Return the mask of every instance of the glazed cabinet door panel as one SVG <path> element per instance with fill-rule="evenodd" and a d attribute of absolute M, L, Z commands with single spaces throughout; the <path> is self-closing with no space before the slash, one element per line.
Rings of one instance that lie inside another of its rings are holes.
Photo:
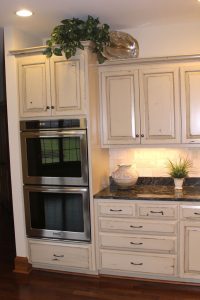
<path fill-rule="evenodd" d="M 182 222 L 181 229 L 181 247 L 180 251 L 181 255 L 181 273 L 182 277 L 192 278 L 196 278 L 200 279 L 200 254 L 199 256 L 200 250 L 200 223 L 190 222 Z"/>
<path fill-rule="evenodd" d="M 151 144 L 180 143 L 180 107 L 179 84 L 179 71 L 178 67 L 160 67 L 158 68 L 145 68 L 140 70 L 140 89 L 141 93 L 140 96 L 141 106 L 141 144 Z"/>
<path fill-rule="evenodd" d="M 139 106 L 139 96 L 138 75 L 138 71 L 129 69 L 123 70 L 117 69 L 119 70 L 107 71 L 101 70 L 100 75 L 101 97 L 101 101 L 102 109 L 101 113 L 102 125 L 102 138 L 103 136 L 102 144 L 105 146 L 119 144 L 136 144 L 140 143 L 139 133 L 140 129 Z"/>
<path fill-rule="evenodd" d="M 52 57 L 50 61 L 51 65 L 51 82 L 52 104 L 52 115 L 76 115 L 81 114 L 85 112 L 85 108 L 84 101 L 85 97 L 84 92 L 84 57 L 80 55 L 74 57 L 69 60 L 62 56 L 57 56 Z"/>
<path fill-rule="evenodd" d="M 51 114 L 50 108 L 51 102 L 50 90 L 49 69 L 49 61 L 44 55 L 40 54 L 41 55 L 33 55 L 22 57 L 18 59 L 19 84 L 20 111 L 21 118 L 22 117 L 47 116 Z"/>
<path fill-rule="evenodd" d="M 200 86 L 200 65 L 198 66 L 186 66 L 181 68 L 181 88 L 182 110 L 182 120 L 183 124 L 182 131 L 182 141 L 185 143 L 200 143 Z"/>

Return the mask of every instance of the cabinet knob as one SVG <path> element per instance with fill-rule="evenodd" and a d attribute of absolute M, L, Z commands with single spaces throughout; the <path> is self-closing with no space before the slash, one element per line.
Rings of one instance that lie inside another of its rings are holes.
<path fill-rule="evenodd" d="M 144 134 L 141 134 L 141 137 L 144 137 Z"/>
<path fill-rule="evenodd" d="M 136 137 L 139 137 L 139 134 L 136 134 Z"/>
<path fill-rule="evenodd" d="M 56 107 L 52 106 L 51 105 L 51 109 L 54 109 Z"/>
<path fill-rule="evenodd" d="M 50 109 L 50 106 L 46 106 L 46 110 Z"/>

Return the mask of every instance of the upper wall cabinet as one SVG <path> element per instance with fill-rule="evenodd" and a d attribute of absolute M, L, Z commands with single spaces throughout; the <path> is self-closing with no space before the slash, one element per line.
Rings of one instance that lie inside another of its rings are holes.
<path fill-rule="evenodd" d="M 102 141 L 104 146 L 108 145 L 125 144 L 136 144 L 140 143 L 140 124 L 139 101 L 138 70 L 131 69 L 111 68 L 105 68 L 100 71 L 101 116 L 102 124 Z"/>
<path fill-rule="evenodd" d="M 19 56 L 18 61 L 19 87 L 20 109 L 20 113 L 21 117 L 55 116 L 60 115 L 77 115 L 85 113 L 85 89 L 84 66 L 84 55 L 82 54 L 75 56 L 69 60 L 67 60 L 63 57 L 56 57 L 54 56 L 48 60 L 43 54 L 28 54 L 30 55 Z"/>
<path fill-rule="evenodd" d="M 182 111 L 182 139 L 183 143 L 200 143 L 200 65 L 186 65 L 181 68 L 181 89 Z"/>
<path fill-rule="evenodd" d="M 26 117 L 43 116 L 47 116 L 52 114 L 50 109 L 51 105 L 50 82 L 50 78 L 49 61 L 44 55 L 38 54 L 36 55 L 26 56 L 18 58 L 18 73 L 19 87 L 20 109 L 20 115 Z"/>
<path fill-rule="evenodd" d="M 165 67 L 153 68 L 144 68 L 140 70 L 140 98 L 141 120 L 141 143 L 145 144 L 180 143 L 180 106 L 179 83 L 179 71 L 178 67 Z"/>
<path fill-rule="evenodd" d="M 116 66 L 111 65 L 100 68 L 101 111 L 102 129 L 102 142 L 103 146 L 130 144 L 155 144 L 180 143 L 180 112 L 179 79 L 179 69 L 176 67 L 163 66 L 147 68 L 145 67 L 137 68 L 133 66 Z"/>

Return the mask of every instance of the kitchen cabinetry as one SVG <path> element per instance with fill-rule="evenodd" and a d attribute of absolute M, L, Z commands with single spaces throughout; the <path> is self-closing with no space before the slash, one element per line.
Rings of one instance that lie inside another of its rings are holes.
<path fill-rule="evenodd" d="M 103 274 L 112 274 L 132 276 L 150 276 L 154 275 L 158 277 L 166 276 L 174 278 L 177 274 L 177 244 L 178 222 L 178 206 L 175 204 L 168 204 L 160 203 L 156 205 L 155 202 L 146 203 L 124 200 L 112 200 L 102 199 L 96 201 L 96 216 L 97 230 L 96 234 L 97 242 L 97 263 L 99 272 Z"/>
<path fill-rule="evenodd" d="M 88 244 L 73 244 L 62 242 L 37 240 L 33 239 L 29 239 L 29 247 L 30 261 L 34 267 L 40 268 L 51 269 L 66 271 L 73 271 L 85 273 L 89 273 L 91 269 L 91 246 Z"/>
<path fill-rule="evenodd" d="M 130 144 L 155 144 L 180 143 L 180 108 L 179 85 L 179 69 L 175 66 L 164 65 L 147 67 L 135 66 L 111 66 L 100 67 L 101 107 L 102 133 L 102 146 Z"/>
<path fill-rule="evenodd" d="M 139 71 L 140 77 L 140 104 L 141 126 L 141 143 L 144 144 L 180 143 L 180 106 L 179 83 L 179 71 L 178 67 L 170 66 L 143 68 Z"/>
<path fill-rule="evenodd" d="M 181 266 L 181 276 L 185 278 L 189 278 L 200 279 L 200 257 L 199 253 L 200 247 L 200 206 L 193 206 L 181 206 L 181 228 L 180 226 L 181 242 L 180 246 L 181 250 L 180 252 Z"/>
<path fill-rule="evenodd" d="M 110 69 L 106 67 L 106 68 L 101 69 L 100 76 L 101 109 L 102 133 L 103 145 L 126 144 L 136 144 L 140 143 L 140 124 L 139 101 L 139 93 L 138 70 L 129 68 L 116 68 Z"/>
<path fill-rule="evenodd" d="M 20 109 L 20 113 L 21 117 L 57 116 L 64 115 L 76 115 L 84 114 L 86 109 L 85 100 L 85 87 L 84 64 L 84 54 L 80 53 L 69 60 L 67 60 L 63 57 L 56 57 L 54 56 L 49 59 L 44 55 L 39 53 L 34 53 L 26 55 L 22 55 L 18 57 L 18 69 L 19 87 Z"/>
<path fill-rule="evenodd" d="M 200 96 L 200 65 L 196 64 L 190 65 L 186 64 L 186 65 L 181 67 L 181 89 L 182 111 L 182 139 L 183 143 L 189 143 L 191 144 L 196 143 L 200 143 L 200 100 L 199 102 Z"/>

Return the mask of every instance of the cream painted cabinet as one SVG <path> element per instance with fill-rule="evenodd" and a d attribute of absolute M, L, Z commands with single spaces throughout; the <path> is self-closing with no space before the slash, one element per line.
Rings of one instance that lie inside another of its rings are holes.
<path fill-rule="evenodd" d="M 83 114 L 86 112 L 85 95 L 85 83 L 84 62 L 84 58 L 83 54 L 81 54 L 71 58 L 70 60 L 66 60 L 64 56 L 53 56 L 50 60 L 51 84 L 52 105 L 55 109 L 52 111 L 53 115 L 66 115 L 66 111 L 68 115 L 74 115 Z"/>
<path fill-rule="evenodd" d="M 140 98 L 141 120 L 141 143 L 144 144 L 180 143 L 180 107 L 179 84 L 179 68 L 174 66 L 170 67 L 163 66 L 158 68 L 144 68 L 140 70 Z"/>
<path fill-rule="evenodd" d="M 18 69 L 19 87 L 20 109 L 20 115 L 24 117 L 45 116 L 51 115 L 50 107 L 51 107 L 50 79 L 49 75 L 50 73 L 49 64 L 49 60 L 44 55 L 40 54 L 32 55 L 23 56 L 18 58 Z"/>
<path fill-rule="evenodd" d="M 179 84 L 179 68 L 175 66 L 161 65 L 157 67 L 126 66 L 122 67 L 110 65 L 105 67 L 100 67 L 101 107 L 102 133 L 102 143 L 104 146 L 130 144 L 159 144 L 180 143 L 180 107 Z"/>
<path fill-rule="evenodd" d="M 195 278 L 200 279 L 200 254 L 199 256 L 200 250 L 200 223 L 194 222 L 182 222 L 181 227 L 181 275 L 182 277 L 191 278 Z"/>
<path fill-rule="evenodd" d="M 191 205 L 181 205 L 180 210 L 181 221 L 180 224 L 180 258 L 181 276 L 187 278 L 200 279 L 200 254 L 199 256 L 200 250 L 200 205 L 189 204 Z"/>
<path fill-rule="evenodd" d="M 182 110 L 182 139 L 183 143 L 200 143 L 200 65 L 186 65 L 181 68 L 181 88 Z"/>
<path fill-rule="evenodd" d="M 100 70 L 100 90 L 101 104 L 102 138 L 102 142 L 103 146 L 123 144 L 140 144 L 140 123 L 139 100 L 138 70 L 126 68 L 127 69 L 105 67 Z"/>
<path fill-rule="evenodd" d="M 21 117 L 55 116 L 60 115 L 75 115 L 84 114 L 86 109 L 85 102 L 85 88 L 84 65 L 84 55 L 82 54 L 75 56 L 69 60 L 67 60 L 63 57 L 58 57 L 54 56 L 48 60 L 44 54 L 32 54 L 30 55 L 19 56 L 18 61 L 19 87 L 20 109 L 20 113 Z"/>
<path fill-rule="evenodd" d="M 177 256 L 178 208 L 177 204 L 161 203 L 156 204 L 152 201 L 144 202 L 131 200 L 95 199 L 96 213 L 96 247 L 97 267 L 100 273 L 105 274 L 109 274 L 144 277 L 153 276 L 160 278 L 164 276 L 172 278 L 176 276 L 178 267 L 177 262 Z"/>

